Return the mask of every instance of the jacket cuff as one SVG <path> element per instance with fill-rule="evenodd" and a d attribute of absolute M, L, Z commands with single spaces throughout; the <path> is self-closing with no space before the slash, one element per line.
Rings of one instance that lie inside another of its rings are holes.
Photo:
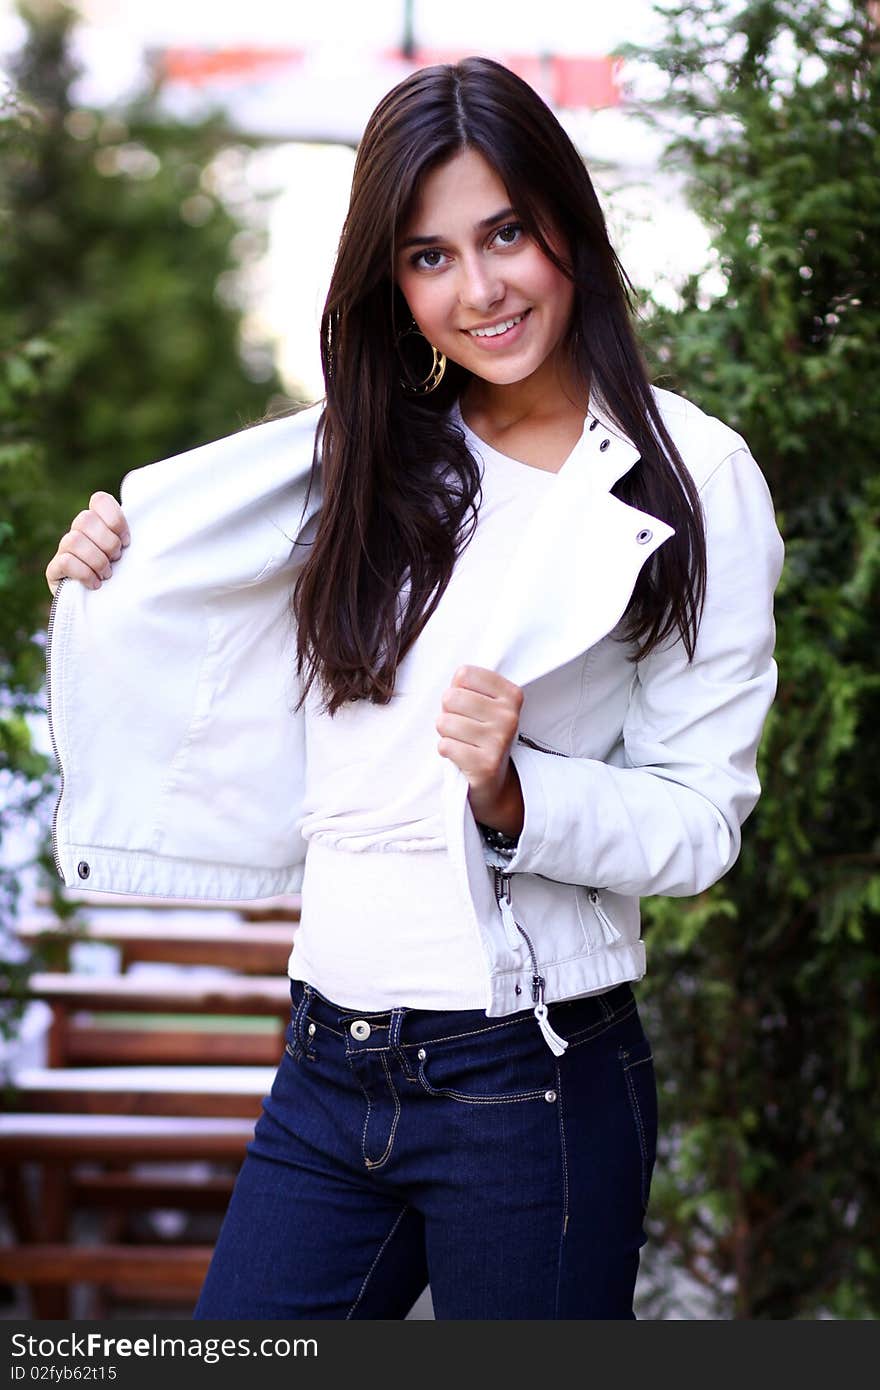
<path fill-rule="evenodd" d="M 547 820 L 547 797 L 541 773 L 546 759 L 545 754 L 521 744 L 514 744 L 510 751 L 510 758 L 514 765 L 519 779 L 524 805 L 524 822 L 518 838 L 515 854 L 502 865 L 509 872 L 533 872 L 540 857 L 540 850 L 545 841 Z"/>

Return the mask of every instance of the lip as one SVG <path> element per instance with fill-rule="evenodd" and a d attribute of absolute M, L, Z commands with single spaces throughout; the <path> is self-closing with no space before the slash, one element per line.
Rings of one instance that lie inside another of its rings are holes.
<path fill-rule="evenodd" d="M 521 336 L 531 312 L 531 307 L 522 311 L 522 318 L 516 326 L 502 334 L 489 337 L 472 337 L 475 328 L 486 328 L 494 326 L 518 315 L 510 312 L 491 323 L 475 325 L 473 329 L 462 329 L 472 343 L 487 350 L 496 350 L 505 345 L 512 344 Z"/>

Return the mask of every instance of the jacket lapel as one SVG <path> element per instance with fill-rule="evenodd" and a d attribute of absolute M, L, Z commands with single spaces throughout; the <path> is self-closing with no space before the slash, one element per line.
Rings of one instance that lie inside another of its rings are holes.
<path fill-rule="evenodd" d="M 546 492 L 519 541 L 511 564 L 491 599 L 480 655 L 473 658 L 474 663 L 496 671 L 521 687 L 581 654 L 612 630 L 623 616 L 642 565 L 675 531 L 669 524 L 616 498 L 609 489 L 641 456 L 631 441 L 620 434 L 592 402 L 582 436 Z"/>

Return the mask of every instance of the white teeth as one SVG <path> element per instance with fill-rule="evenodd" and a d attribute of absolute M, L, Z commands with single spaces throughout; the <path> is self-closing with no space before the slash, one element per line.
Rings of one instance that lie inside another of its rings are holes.
<path fill-rule="evenodd" d="M 524 315 L 519 316 L 490 327 L 482 329 L 468 330 L 471 336 L 482 337 L 486 337 L 497 336 L 507 331 L 521 321 Z"/>

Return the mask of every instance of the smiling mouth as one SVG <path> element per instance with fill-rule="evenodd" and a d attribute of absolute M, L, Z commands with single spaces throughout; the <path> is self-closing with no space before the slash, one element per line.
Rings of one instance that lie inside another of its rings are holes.
<path fill-rule="evenodd" d="M 503 336 L 523 320 L 531 310 L 530 309 L 490 327 L 468 330 L 462 330 L 469 336 L 476 338 L 487 338 Z"/>

